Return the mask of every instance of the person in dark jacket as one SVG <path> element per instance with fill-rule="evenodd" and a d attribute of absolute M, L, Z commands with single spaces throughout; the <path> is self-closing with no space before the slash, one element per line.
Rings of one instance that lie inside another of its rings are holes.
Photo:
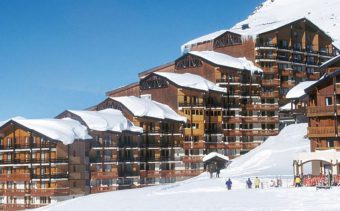
<path fill-rule="evenodd" d="M 216 177 L 219 178 L 220 170 L 220 168 L 217 168 Z"/>
<path fill-rule="evenodd" d="M 232 182 L 230 178 L 226 181 L 226 186 L 228 190 L 231 190 L 232 184 Z"/>
<path fill-rule="evenodd" d="M 252 183 L 249 177 L 248 180 L 246 182 L 247 188 L 250 189 L 252 188 Z"/>

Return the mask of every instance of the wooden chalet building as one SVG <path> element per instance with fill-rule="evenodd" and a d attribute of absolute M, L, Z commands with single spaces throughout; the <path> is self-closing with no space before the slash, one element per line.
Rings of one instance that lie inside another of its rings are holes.
<path fill-rule="evenodd" d="M 340 157 L 340 141 L 339 137 L 340 133 L 340 56 L 338 56 L 321 65 L 321 70 L 327 74 L 324 77 L 304 90 L 307 92 L 309 99 L 307 114 L 309 120 L 308 135 L 311 142 L 311 153 L 301 153 L 298 158 L 294 163 L 296 174 L 303 174 L 303 165 L 308 162 L 312 162 L 312 175 L 316 176 L 322 174 L 326 174 L 330 172 L 334 175 L 339 175 L 340 171 L 339 165 Z"/>
<path fill-rule="evenodd" d="M 89 185 L 86 180 L 86 172 L 84 167 L 87 161 L 84 149 L 91 136 L 88 135 L 86 128 L 76 121 L 68 119 L 63 120 L 49 119 L 40 119 L 30 120 L 17 118 L 5 122 L 0 128 L 0 190 L 1 194 L 0 199 L 0 209 L 7 210 L 14 210 L 35 208 L 74 197 L 84 195 L 89 193 Z M 83 167 L 83 171 L 75 171 L 82 169 Z"/>
<path fill-rule="evenodd" d="M 139 127 L 134 126 L 132 122 L 126 119 L 123 115 L 121 111 L 113 109 L 106 109 L 99 111 L 83 111 L 67 110 L 56 117 L 59 118 L 71 118 L 78 121 L 88 128 L 89 133 L 93 138 L 86 150 L 89 159 L 88 168 L 90 172 L 87 178 L 90 180 L 91 189 L 91 193 L 103 192 L 134 187 L 139 185 L 140 174 L 139 169 L 140 165 L 139 146 L 143 129 Z M 78 172 L 83 170 L 81 169 L 75 169 Z"/>
<path fill-rule="evenodd" d="M 153 185 L 161 183 L 168 183 L 197 175 L 203 171 L 199 170 L 186 170 L 181 159 L 184 154 L 181 144 L 183 139 L 182 131 L 183 125 L 186 121 L 186 117 L 181 116 L 168 106 L 164 104 L 151 100 L 150 96 L 143 96 L 139 97 L 131 96 L 126 96 L 122 97 L 109 97 L 104 101 L 97 105 L 96 109 L 99 110 L 110 108 L 121 110 L 124 115 L 127 118 L 137 126 L 143 128 L 142 136 L 138 146 L 135 146 L 139 154 L 139 159 L 140 185 L 142 186 Z"/>

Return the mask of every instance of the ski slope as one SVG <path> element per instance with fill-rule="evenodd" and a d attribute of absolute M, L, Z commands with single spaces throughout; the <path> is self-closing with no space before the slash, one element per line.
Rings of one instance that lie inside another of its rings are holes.
<path fill-rule="evenodd" d="M 332 210 L 340 210 L 340 204 L 329 202 L 338 200 L 340 196 L 340 188 L 336 187 L 330 190 L 322 190 L 316 191 L 315 188 L 292 188 L 292 161 L 297 152 L 309 151 L 309 140 L 305 138 L 307 131 L 307 124 L 297 124 L 288 126 L 282 130 L 278 136 L 269 138 L 265 143 L 245 155 L 233 160 L 233 163 L 226 169 L 221 172 L 221 178 L 210 178 L 207 172 L 191 179 L 173 184 L 137 189 L 95 194 L 66 201 L 46 207 L 40 208 L 42 210 L 58 210 L 69 211 L 80 210 L 84 211 L 91 210 L 101 210 L 140 211 L 144 210 L 149 211 L 156 210 L 169 211 L 178 210 L 182 211 L 219 210 Z M 255 176 L 258 176 L 264 184 L 264 189 L 245 189 L 245 180 L 250 176 L 253 180 Z M 283 179 L 283 186 L 280 188 L 273 188 L 269 186 L 269 181 L 275 178 L 280 175 Z M 231 191 L 226 190 L 224 183 L 229 176 L 233 182 L 233 187 Z"/>

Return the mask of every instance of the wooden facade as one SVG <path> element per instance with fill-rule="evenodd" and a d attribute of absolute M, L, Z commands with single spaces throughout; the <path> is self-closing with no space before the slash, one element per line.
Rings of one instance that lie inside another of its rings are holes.
<path fill-rule="evenodd" d="M 2 197 L 2 204 L 0 208 L 6 210 L 34 208 L 46 205 L 52 202 L 59 201 L 72 196 L 84 195 L 89 193 L 89 187 L 86 181 L 86 164 L 85 149 L 88 142 L 81 140 L 76 140 L 71 144 L 66 146 L 61 142 L 50 138 L 33 130 L 27 128 L 13 121 L 10 121 L 0 128 L 1 137 L 0 138 L 0 189 Z"/>
<path fill-rule="evenodd" d="M 97 110 L 101 110 L 107 108 L 112 108 L 121 110 L 126 117 L 136 125 L 143 128 L 143 134 L 141 135 L 139 143 L 135 147 L 138 151 L 139 158 L 138 163 L 140 180 L 138 185 L 143 186 L 141 187 L 163 183 L 170 183 L 200 174 L 203 169 L 186 169 L 182 158 L 184 154 L 182 146 L 183 138 L 182 132 L 183 128 L 183 122 L 167 119 L 159 119 L 146 116 L 140 117 L 141 116 L 136 116 L 121 103 L 111 98 L 109 98 L 97 105 Z"/>

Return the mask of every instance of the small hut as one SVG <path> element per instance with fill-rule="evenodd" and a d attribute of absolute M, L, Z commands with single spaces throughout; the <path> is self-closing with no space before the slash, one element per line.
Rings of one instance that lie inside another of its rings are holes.
<path fill-rule="evenodd" d="M 218 153 L 216 152 L 212 152 L 207 155 L 203 157 L 204 167 L 207 171 L 208 168 L 209 172 L 216 172 L 218 168 L 219 169 L 224 169 L 229 162 L 229 157 Z"/>

